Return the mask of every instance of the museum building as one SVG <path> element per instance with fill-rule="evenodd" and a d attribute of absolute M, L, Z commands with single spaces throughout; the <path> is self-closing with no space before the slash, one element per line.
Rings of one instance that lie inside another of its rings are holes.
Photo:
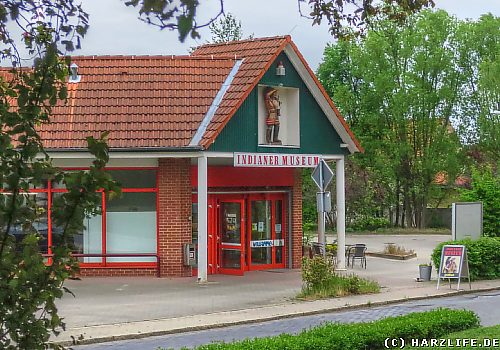
<path fill-rule="evenodd" d="M 80 254 L 81 275 L 106 276 L 196 276 L 204 282 L 210 274 L 243 274 L 254 269 L 300 268 L 302 249 L 302 200 L 301 169 L 315 167 L 322 158 L 336 163 L 337 192 L 333 195 L 337 210 L 339 235 L 345 235 L 344 157 L 361 149 L 359 143 L 289 36 L 283 36 L 204 45 L 198 48 L 189 56 L 95 56 L 73 57 L 66 104 L 53 108 L 51 123 L 41 126 L 40 135 L 55 165 L 69 171 L 88 167 L 92 158 L 87 151 L 85 137 L 109 131 L 110 160 L 107 169 L 123 186 L 123 196 L 109 201 L 102 193 L 102 214 L 86 219 L 84 231 L 74 237 L 74 252 Z M 47 206 L 46 235 L 46 253 L 57 241 L 57 229 L 50 224 L 51 198 L 66 190 L 55 182 L 32 191 Z"/>

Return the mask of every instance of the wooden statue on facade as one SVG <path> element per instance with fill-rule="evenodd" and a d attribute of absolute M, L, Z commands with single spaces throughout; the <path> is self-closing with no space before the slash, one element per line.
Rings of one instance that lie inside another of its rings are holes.
<path fill-rule="evenodd" d="M 281 103 L 276 89 L 271 87 L 265 88 L 264 95 L 265 105 L 267 113 L 266 118 L 266 144 L 282 144 L 281 140 L 278 139 L 279 133 L 280 123 L 279 119 L 280 115 L 280 105 Z"/>

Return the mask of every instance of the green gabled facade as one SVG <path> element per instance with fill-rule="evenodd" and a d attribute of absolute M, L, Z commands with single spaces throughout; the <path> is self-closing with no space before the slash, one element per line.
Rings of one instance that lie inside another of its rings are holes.
<path fill-rule="evenodd" d="M 296 70 L 283 51 L 275 60 L 268 71 L 264 75 L 259 82 L 221 132 L 208 150 L 212 152 L 236 152 L 269 153 L 314 154 L 326 154 L 346 155 L 350 152 L 345 148 L 341 148 L 342 140 L 317 102 Z M 300 147 L 281 147 L 259 146 L 258 137 L 258 85 L 299 88 Z M 282 62 L 286 70 L 286 76 L 276 76 L 274 70 L 279 62 Z"/>

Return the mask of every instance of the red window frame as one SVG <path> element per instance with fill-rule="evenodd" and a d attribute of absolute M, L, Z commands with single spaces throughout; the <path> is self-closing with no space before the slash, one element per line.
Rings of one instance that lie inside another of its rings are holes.
<path fill-rule="evenodd" d="M 113 171 L 114 170 L 154 170 L 156 179 L 154 188 L 122 188 L 122 193 L 156 193 L 156 254 L 158 254 L 159 248 L 159 228 L 158 215 L 159 201 L 158 190 L 159 176 L 158 167 L 106 167 L 105 170 Z M 52 255 L 52 220 L 51 216 L 52 210 L 52 195 L 55 193 L 64 193 L 68 191 L 62 188 L 54 189 L 51 181 L 47 181 L 47 187 L 43 189 L 35 188 L 31 189 L 26 193 L 47 193 L 47 253 Z M 140 268 L 146 268 L 157 267 L 157 262 L 107 262 L 105 257 L 102 257 L 102 262 L 96 263 L 88 263 L 80 262 L 80 266 L 86 268 L 121 268 L 125 267 Z M 102 216 L 102 221 L 101 254 L 106 254 L 107 250 L 106 241 L 106 199 L 103 190 L 97 191 L 101 194 Z M 64 167 L 63 171 L 75 171 L 88 170 L 88 167 Z M 46 263 L 51 264 L 50 257 Z M 0 192 L 4 192 L 1 188 Z"/>

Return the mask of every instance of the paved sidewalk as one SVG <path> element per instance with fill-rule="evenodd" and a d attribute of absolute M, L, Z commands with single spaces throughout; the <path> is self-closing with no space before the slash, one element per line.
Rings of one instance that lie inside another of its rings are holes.
<path fill-rule="evenodd" d="M 65 343 L 83 336 L 83 343 L 88 343 L 174 333 L 297 316 L 369 305 L 378 305 L 416 299 L 445 296 L 469 291 L 468 283 L 461 284 L 462 291 L 458 292 L 445 284 L 437 291 L 435 280 L 428 282 L 415 282 L 418 272 L 418 263 L 429 262 L 431 250 L 438 242 L 448 240 L 449 236 L 348 236 L 347 243 L 367 243 L 369 251 L 377 251 L 387 242 L 399 244 L 416 250 L 418 258 L 405 261 L 396 261 L 368 256 L 367 270 L 363 269 L 358 264 L 346 272 L 377 280 L 382 286 L 382 293 L 314 301 L 298 301 L 293 298 L 301 288 L 300 270 L 257 271 L 248 273 L 243 277 L 218 275 L 209 277 L 210 283 L 198 286 L 194 278 L 170 279 L 142 278 L 86 278 L 81 281 L 70 281 L 67 286 L 76 294 L 76 298 L 66 296 L 59 305 L 61 315 L 65 317 L 68 329 L 54 340 Z M 500 280 L 472 282 L 472 290 L 479 291 L 500 289 Z"/>

